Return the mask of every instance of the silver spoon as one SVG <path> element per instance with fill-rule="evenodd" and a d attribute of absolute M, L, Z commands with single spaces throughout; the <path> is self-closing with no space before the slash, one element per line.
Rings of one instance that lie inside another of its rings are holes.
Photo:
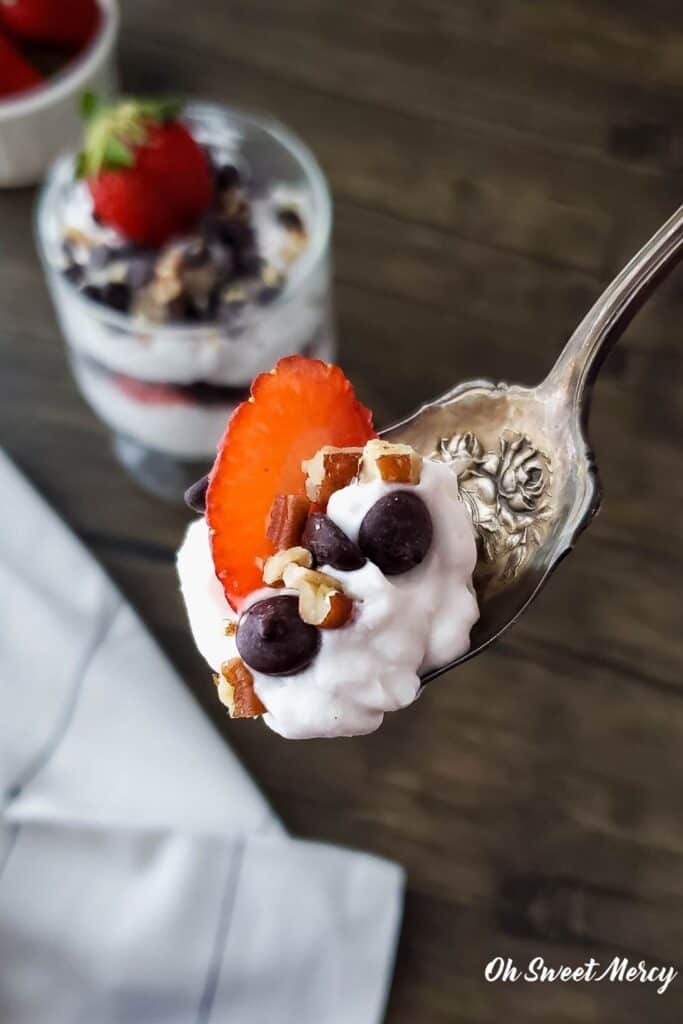
<path fill-rule="evenodd" d="M 481 617 L 472 632 L 470 649 L 464 656 L 424 676 L 426 683 L 459 663 L 479 654 L 521 616 L 599 509 L 602 494 L 586 431 L 592 387 L 604 358 L 644 301 L 683 254 L 683 205 L 658 231 L 607 288 L 575 330 L 544 382 L 533 388 L 479 380 L 463 383 L 381 433 L 386 439 L 408 443 L 423 454 L 448 462 L 456 473 L 478 537 L 479 557 L 474 580 Z"/>

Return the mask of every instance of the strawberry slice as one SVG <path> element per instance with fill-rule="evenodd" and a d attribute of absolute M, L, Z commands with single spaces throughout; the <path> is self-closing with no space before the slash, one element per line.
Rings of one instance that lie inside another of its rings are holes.
<path fill-rule="evenodd" d="M 376 435 L 373 429 L 371 412 L 357 400 L 352 387 L 340 368 L 312 359 L 297 355 L 282 358 L 270 373 L 260 374 L 253 383 L 250 398 L 237 407 L 230 420 L 209 478 L 206 507 L 216 574 L 223 586 L 227 600 L 236 611 L 249 593 L 261 586 L 263 561 L 275 551 L 266 533 L 269 511 L 277 494 L 305 495 L 305 477 L 301 467 L 302 461 L 310 458 L 324 445 L 344 447 L 361 446 Z"/>

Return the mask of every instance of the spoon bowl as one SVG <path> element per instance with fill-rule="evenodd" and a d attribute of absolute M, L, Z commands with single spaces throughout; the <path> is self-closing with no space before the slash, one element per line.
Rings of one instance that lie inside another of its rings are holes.
<path fill-rule="evenodd" d="M 520 617 L 597 512 L 601 501 L 601 488 L 586 432 L 592 387 L 604 359 L 641 305 L 683 254 L 683 206 L 657 232 L 607 288 L 575 330 L 546 379 L 534 388 L 482 380 L 461 384 L 381 433 L 386 440 L 408 443 L 425 456 L 447 462 L 458 477 L 461 493 L 472 517 L 478 545 L 478 560 L 474 578 L 481 617 L 471 632 L 471 647 L 464 656 L 423 676 L 426 683 L 458 664 L 480 653 Z"/>

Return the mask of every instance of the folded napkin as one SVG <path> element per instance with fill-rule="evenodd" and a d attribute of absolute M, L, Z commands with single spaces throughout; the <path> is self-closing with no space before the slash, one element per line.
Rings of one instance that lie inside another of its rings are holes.
<path fill-rule="evenodd" d="M 0 931 L 0 1021 L 10 1024 L 303 1024 L 376 1024 L 382 1019 L 400 923 L 403 877 L 399 867 L 373 856 L 290 838 L 244 770 L 189 696 L 148 633 L 89 554 L 0 452 Z"/>

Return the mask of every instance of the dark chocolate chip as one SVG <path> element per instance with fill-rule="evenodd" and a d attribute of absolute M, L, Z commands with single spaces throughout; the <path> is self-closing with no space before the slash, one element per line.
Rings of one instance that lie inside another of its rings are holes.
<path fill-rule="evenodd" d="M 72 240 L 68 238 L 64 238 L 61 244 L 62 252 L 64 256 L 69 263 L 76 262 L 75 257 L 76 247 Z"/>
<path fill-rule="evenodd" d="M 282 292 L 282 285 L 274 286 L 268 286 L 266 285 L 261 288 L 257 294 L 257 303 L 260 305 L 267 305 L 276 299 Z"/>
<path fill-rule="evenodd" d="M 109 282 L 102 288 L 100 301 L 110 308 L 123 313 L 127 312 L 130 306 L 131 298 L 131 290 L 128 284 L 121 282 Z"/>
<path fill-rule="evenodd" d="M 197 239 L 188 243 L 183 250 L 182 255 L 182 268 L 189 270 L 195 270 L 200 269 L 208 265 L 211 260 L 211 254 L 208 247 L 203 239 Z"/>
<path fill-rule="evenodd" d="M 84 269 L 77 263 L 72 263 L 63 270 L 64 275 L 73 285 L 78 285 L 84 280 Z"/>
<path fill-rule="evenodd" d="M 232 247 L 216 242 L 211 247 L 211 257 L 215 268 L 217 279 L 223 287 L 227 283 L 234 277 L 236 265 L 235 256 Z"/>
<path fill-rule="evenodd" d="M 117 251 L 110 246 L 106 245 L 98 245 L 90 249 L 88 259 L 89 266 L 95 270 L 101 270 L 117 255 Z"/>
<path fill-rule="evenodd" d="M 235 639 L 238 652 L 246 664 L 254 670 L 270 675 L 280 676 L 293 674 L 306 668 L 315 658 L 321 643 L 320 633 L 315 627 L 303 622 L 299 615 L 297 596 L 283 595 L 264 599 L 250 606 L 240 617 Z"/>
<path fill-rule="evenodd" d="M 259 255 L 255 242 L 251 242 L 241 247 L 236 248 L 236 269 L 239 274 L 244 275 L 254 275 L 258 273 L 261 267 L 262 261 Z"/>
<path fill-rule="evenodd" d="M 425 504 L 419 496 L 409 491 L 397 490 L 382 497 L 368 510 L 361 524 L 359 532 L 359 547 L 368 558 L 378 566 L 385 575 L 396 575 L 407 572 L 422 562 L 432 544 L 433 526 L 430 514 Z"/>
<path fill-rule="evenodd" d="M 232 219 L 233 220 L 221 219 L 218 225 L 218 237 L 224 244 L 232 246 L 236 251 L 240 252 L 245 249 L 255 247 L 254 231 L 251 225 L 243 221 Z"/>
<path fill-rule="evenodd" d="M 150 254 L 138 254 L 130 258 L 127 270 L 127 283 L 133 291 L 137 291 L 143 288 L 150 283 L 154 275 L 155 257 Z"/>
<path fill-rule="evenodd" d="M 215 176 L 216 186 L 219 191 L 223 191 L 238 187 L 241 181 L 239 172 L 235 166 L 230 164 L 225 164 L 218 168 Z"/>
<path fill-rule="evenodd" d="M 92 301 L 98 302 L 102 302 L 102 289 L 93 285 L 88 285 L 83 288 L 81 294 Z"/>
<path fill-rule="evenodd" d="M 199 230 L 203 238 L 209 243 L 213 242 L 220 238 L 220 231 L 222 220 L 220 214 L 215 210 L 209 210 L 202 215 L 199 222 Z"/>
<path fill-rule="evenodd" d="M 301 540 L 301 545 L 310 551 L 317 565 L 321 566 L 326 565 L 341 571 L 352 571 L 362 568 L 367 560 L 356 544 L 327 516 L 322 513 L 313 513 L 308 516 Z"/>
<path fill-rule="evenodd" d="M 206 495 L 208 487 L 209 478 L 207 474 L 189 487 L 184 494 L 184 499 L 186 506 L 204 516 L 206 508 Z"/>
<path fill-rule="evenodd" d="M 292 208 L 286 207 L 282 207 L 277 210 L 276 216 L 279 223 L 288 230 L 304 233 L 305 229 L 303 221 L 298 212 Z"/>

